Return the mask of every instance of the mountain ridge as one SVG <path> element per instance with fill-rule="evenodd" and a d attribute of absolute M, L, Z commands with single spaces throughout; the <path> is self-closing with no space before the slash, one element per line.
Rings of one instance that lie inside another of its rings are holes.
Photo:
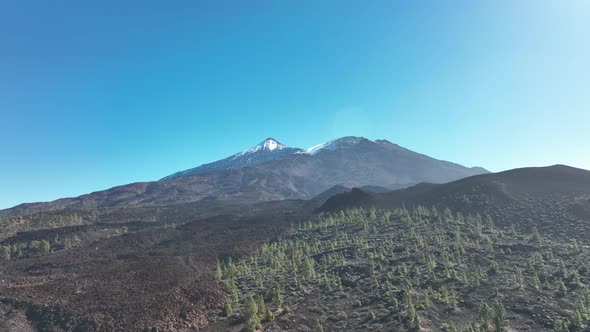
<path fill-rule="evenodd" d="M 352 207 L 375 208 L 415 207 L 420 206 L 441 209 L 447 208 L 467 214 L 478 213 L 491 215 L 502 224 L 519 221 L 519 211 L 525 210 L 536 211 L 531 206 L 548 202 L 557 206 L 551 213 L 555 213 L 555 219 L 563 219 L 564 214 L 573 220 L 590 218 L 590 171 L 578 168 L 558 164 L 550 166 L 518 168 L 496 173 L 483 174 L 465 178 L 443 184 L 421 183 L 408 188 L 381 193 L 368 192 L 354 187 L 353 191 L 339 193 L 329 198 L 317 211 L 336 211 Z M 539 214 L 538 219 L 547 219 L 547 215 Z M 507 206 L 502 210 L 498 210 L 496 206 Z M 547 226 L 539 222 L 538 227 Z"/>
<path fill-rule="evenodd" d="M 488 171 L 478 168 L 470 168 L 417 153 L 385 140 L 372 141 L 362 137 L 346 136 L 305 150 L 286 146 L 273 138 L 269 138 L 250 148 L 221 160 L 177 173 L 158 181 L 132 183 L 71 198 L 63 198 L 50 202 L 28 203 L 0 211 L 0 215 L 15 216 L 45 211 L 105 208 L 127 206 L 159 206 L 208 200 L 231 200 L 244 203 L 288 199 L 309 199 L 335 185 L 341 185 L 349 188 L 366 186 L 385 187 L 390 189 L 407 187 L 420 182 L 443 183 Z"/>

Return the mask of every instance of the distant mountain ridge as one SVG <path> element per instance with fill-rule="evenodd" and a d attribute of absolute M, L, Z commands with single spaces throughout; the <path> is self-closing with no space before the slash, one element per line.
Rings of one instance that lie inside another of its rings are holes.
<path fill-rule="evenodd" d="M 1 211 L 0 215 L 15 215 L 65 209 L 88 209 L 133 206 L 161 206 L 205 200 L 229 200 L 246 203 L 288 199 L 309 199 L 337 185 L 349 188 L 366 186 L 392 189 L 408 187 L 420 182 L 443 183 L 487 172 L 484 168 L 470 168 L 457 164 L 432 158 L 409 150 L 385 140 L 372 141 L 361 137 L 344 137 L 318 145 L 306 150 L 288 147 L 272 138 L 267 139 L 255 146 L 227 158 L 170 175 L 159 181 L 133 183 L 77 197 L 60 199 L 53 202 L 22 204 L 11 209 Z"/>
<path fill-rule="evenodd" d="M 525 228 L 527 224 L 555 232 L 551 224 L 557 221 L 568 223 L 569 235 L 575 237 L 590 232 L 590 171 L 562 165 L 554 165 L 546 167 L 530 167 L 474 176 L 442 184 L 422 183 L 408 188 L 382 193 L 377 193 L 355 188 L 351 191 L 341 190 L 325 201 L 318 211 L 332 212 L 354 207 L 386 209 L 423 207 L 430 208 L 436 207 L 440 212 L 447 208 L 465 215 L 474 214 L 489 215 L 500 225 L 507 226 L 514 222 Z M 556 233 L 552 236 L 563 236 L 565 235 Z"/>

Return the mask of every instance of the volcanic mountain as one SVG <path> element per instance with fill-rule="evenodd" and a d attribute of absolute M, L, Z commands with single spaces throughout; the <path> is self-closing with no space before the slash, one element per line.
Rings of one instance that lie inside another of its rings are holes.
<path fill-rule="evenodd" d="M 73 198 L 66 198 L 47 203 L 23 204 L 8 210 L 0 211 L 4 216 L 10 216 L 65 209 L 70 210 L 121 207 L 160 206 L 206 200 L 218 200 L 247 203 L 287 199 L 309 199 L 336 185 L 347 187 L 377 186 L 392 189 L 403 188 L 421 182 L 442 183 L 487 172 L 484 168 L 469 168 L 449 162 L 435 159 L 409 150 L 385 140 L 371 140 L 360 137 L 344 137 L 326 143 L 320 144 L 306 150 L 288 147 L 270 138 L 253 147 L 222 160 L 173 174 L 158 181 L 133 183 Z"/>

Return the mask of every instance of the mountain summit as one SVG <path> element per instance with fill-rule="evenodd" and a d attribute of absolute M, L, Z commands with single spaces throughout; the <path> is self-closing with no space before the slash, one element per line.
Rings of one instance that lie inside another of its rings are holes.
<path fill-rule="evenodd" d="M 273 138 L 267 138 L 267 139 L 252 147 L 227 158 L 211 163 L 206 164 L 190 169 L 175 173 L 160 180 L 162 181 L 173 179 L 184 176 L 190 176 L 217 171 L 247 167 L 253 167 L 259 164 L 273 160 L 283 156 L 303 151 L 303 150 L 296 148 L 290 148 Z"/>
<path fill-rule="evenodd" d="M 282 144 L 273 138 L 268 138 L 265 140 L 253 147 L 243 151 L 234 156 L 240 156 L 242 155 L 254 153 L 262 151 L 269 151 L 271 152 L 275 150 L 282 150 L 289 147 L 285 146 L 287 145 Z"/>

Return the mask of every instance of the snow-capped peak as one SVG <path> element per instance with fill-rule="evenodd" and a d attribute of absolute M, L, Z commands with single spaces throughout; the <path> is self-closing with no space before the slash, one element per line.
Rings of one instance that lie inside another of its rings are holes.
<path fill-rule="evenodd" d="M 347 146 L 351 146 L 359 143 L 363 141 L 368 141 L 367 139 L 360 137 L 356 137 L 351 136 L 347 137 L 344 137 L 316 145 L 305 150 L 301 152 L 310 155 L 314 155 L 324 150 L 333 150 L 339 147 Z"/>
<path fill-rule="evenodd" d="M 273 151 L 273 150 L 278 149 L 280 150 L 286 147 L 286 146 L 280 143 L 272 138 L 269 138 L 264 141 L 265 142 L 260 143 L 263 145 L 263 149 Z"/>
<path fill-rule="evenodd" d="M 243 151 L 237 154 L 237 156 L 239 156 L 256 152 L 261 151 L 267 151 L 282 150 L 286 148 L 287 147 L 276 140 L 272 138 L 267 138 L 267 139 L 253 147 Z"/>

